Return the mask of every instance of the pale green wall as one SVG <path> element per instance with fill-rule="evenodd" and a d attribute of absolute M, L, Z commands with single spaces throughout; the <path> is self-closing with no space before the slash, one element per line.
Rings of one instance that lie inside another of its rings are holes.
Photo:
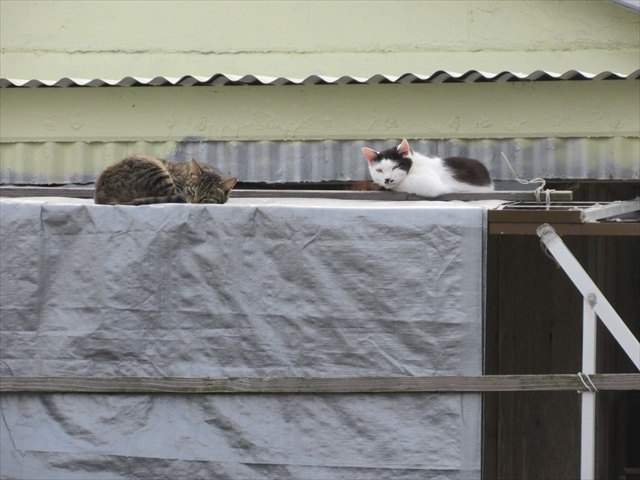
<path fill-rule="evenodd" d="M 129 75 L 140 77 L 226 74 L 253 74 L 302 78 L 311 75 L 371 77 L 376 74 L 399 75 L 410 72 L 428 75 L 437 70 L 464 72 L 474 69 L 489 72 L 510 71 L 528 73 L 539 69 L 561 73 L 574 69 L 595 73 L 609 70 L 627 75 L 640 67 L 640 21 L 637 13 L 604 0 L 586 1 L 460 1 L 376 1 L 126 1 L 110 0 L 88 1 L 0 1 L 1 76 L 9 79 L 57 79 L 63 77 L 118 79 Z"/>
<path fill-rule="evenodd" d="M 1 136 L 3 142 L 74 141 L 179 141 L 188 136 L 197 136 L 212 140 L 294 140 L 406 138 L 438 139 L 443 138 L 516 138 L 637 136 L 640 131 L 640 82 L 631 80 L 608 81 L 444 84 L 362 85 L 151 87 L 49 88 L 7 88 L 0 90 Z"/>

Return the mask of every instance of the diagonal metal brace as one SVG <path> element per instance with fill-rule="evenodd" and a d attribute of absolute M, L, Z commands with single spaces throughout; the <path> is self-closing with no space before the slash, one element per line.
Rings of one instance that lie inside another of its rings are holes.
<path fill-rule="evenodd" d="M 598 288 L 555 231 L 549 224 L 544 224 L 537 228 L 537 233 L 541 240 L 583 296 L 589 306 L 598 316 L 638 369 L 640 370 L 640 344 L 633 334 Z"/>

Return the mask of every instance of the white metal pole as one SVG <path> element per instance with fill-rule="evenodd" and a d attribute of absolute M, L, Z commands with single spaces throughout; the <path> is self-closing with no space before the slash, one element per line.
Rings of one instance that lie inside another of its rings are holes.
<path fill-rule="evenodd" d="M 633 334 L 582 267 L 551 226 L 546 223 L 537 228 L 537 234 L 559 264 L 585 298 L 590 298 L 589 304 L 592 309 L 611 333 L 638 369 L 640 369 L 640 344 Z"/>
<path fill-rule="evenodd" d="M 591 390 L 592 385 L 587 377 L 586 383 L 589 387 L 589 391 L 582 392 L 582 402 L 581 443 L 581 473 L 580 478 L 583 480 L 593 480 L 595 477 L 595 418 L 596 392 Z M 583 299 L 583 340 L 582 363 L 582 372 L 588 375 L 596 372 L 596 332 L 597 318 L 591 304 L 594 300 L 594 297 Z"/>

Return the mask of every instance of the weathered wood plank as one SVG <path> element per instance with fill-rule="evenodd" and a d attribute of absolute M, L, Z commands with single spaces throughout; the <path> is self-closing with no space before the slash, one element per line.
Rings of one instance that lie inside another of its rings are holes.
<path fill-rule="evenodd" d="M 442 201 L 450 201 L 454 200 L 461 201 L 487 200 L 520 201 L 536 201 L 535 196 L 532 191 L 500 191 L 477 193 L 451 193 L 432 198 L 423 197 L 416 195 L 401 192 L 383 191 L 320 190 L 281 190 L 239 189 L 231 191 L 231 197 L 242 198 L 324 198 L 370 200 L 401 201 L 427 201 L 431 200 Z M 551 200 L 555 202 L 566 201 L 572 201 L 572 191 L 557 191 L 551 193 Z"/>
<path fill-rule="evenodd" d="M 499 191 L 484 193 L 458 193 L 443 195 L 432 199 L 399 192 L 383 191 L 320 190 L 266 189 L 234 189 L 231 193 L 231 198 L 317 198 L 394 201 L 426 201 L 430 200 L 447 201 L 455 200 L 462 201 L 486 200 L 523 201 L 536 201 L 533 192 L 521 191 Z M 0 186 L 0 196 L 9 197 L 23 197 L 46 196 L 80 198 L 93 198 L 93 187 L 54 187 Z M 551 193 L 551 200 L 555 202 L 572 200 L 572 191 L 557 191 Z"/>
<path fill-rule="evenodd" d="M 30 186 L 0 186 L 0 197 L 10 197 L 14 198 L 21 197 L 55 197 L 78 198 L 93 198 L 94 191 L 93 187 L 52 187 Z"/>
<path fill-rule="evenodd" d="M 568 207 L 561 209 L 546 210 L 544 206 L 540 204 L 539 208 L 533 209 L 497 209 L 489 211 L 489 223 L 546 223 L 555 224 L 560 223 L 567 224 L 569 223 L 582 224 L 581 215 L 581 211 L 577 209 L 571 209 Z"/>
<path fill-rule="evenodd" d="M 589 222 L 585 223 L 556 223 L 552 224 L 557 233 L 561 235 L 581 235 L 604 236 L 640 236 L 640 223 L 604 222 Z M 492 221 L 491 210 L 489 213 L 489 235 L 537 235 L 536 231 L 540 224 L 538 223 L 525 223 L 519 222 L 507 223 Z"/>
<path fill-rule="evenodd" d="M 344 377 L 322 378 L 287 377 L 253 378 L 183 378 L 79 377 L 0 377 L 0 392 L 87 393 L 359 393 L 464 392 L 585 391 L 588 389 L 577 374 L 561 374 L 557 375 L 512 375 L 480 376 L 388 377 L 366 377 L 356 378 Z M 640 390 L 640 374 L 596 374 L 589 377 L 598 390 Z"/>

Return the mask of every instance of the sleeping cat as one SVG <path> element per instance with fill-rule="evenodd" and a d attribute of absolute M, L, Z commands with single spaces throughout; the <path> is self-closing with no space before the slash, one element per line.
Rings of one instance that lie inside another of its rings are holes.
<path fill-rule="evenodd" d="M 147 155 L 140 154 L 126 158 L 104 170 L 96 181 L 94 198 L 95 204 L 110 204 L 139 205 L 157 203 L 199 203 L 222 204 L 226 202 L 230 191 L 238 180 L 234 177 L 228 178 L 219 170 L 209 165 L 196 163 L 195 159 L 185 163 L 172 162 Z"/>
<path fill-rule="evenodd" d="M 387 189 L 414 194 L 426 197 L 433 197 L 456 192 L 489 192 L 495 189 L 487 169 L 482 163 L 477 160 L 460 157 L 451 157 L 445 158 L 431 157 L 412 151 L 406 138 L 397 146 L 381 152 L 365 147 L 362 150 L 368 163 L 371 176 L 374 182 Z"/>

